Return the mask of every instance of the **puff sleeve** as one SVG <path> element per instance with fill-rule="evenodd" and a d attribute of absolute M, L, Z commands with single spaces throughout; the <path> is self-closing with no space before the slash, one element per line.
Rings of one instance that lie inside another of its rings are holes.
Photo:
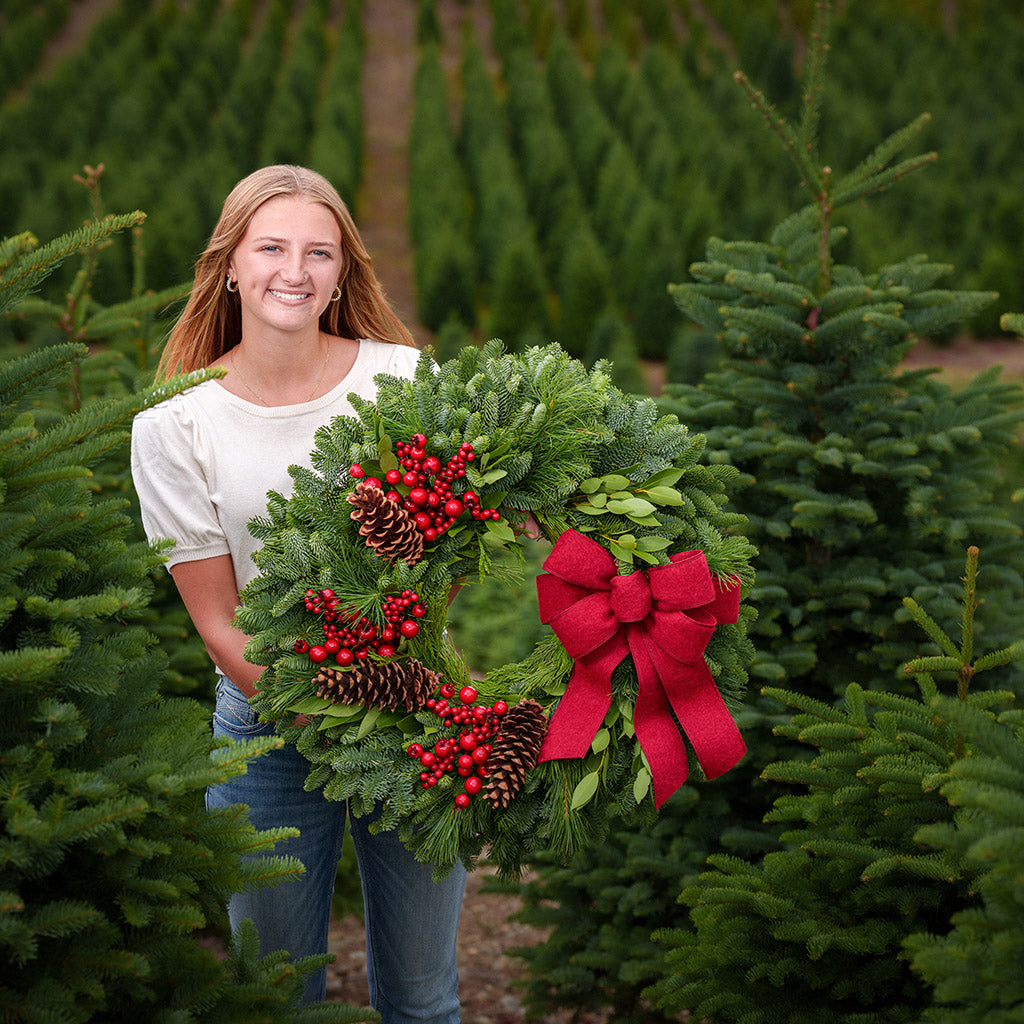
<path fill-rule="evenodd" d="M 168 558 L 168 568 L 179 562 L 196 560 L 230 553 L 228 541 L 219 519 L 213 497 L 216 486 L 212 461 L 209 457 L 209 443 L 199 421 L 183 396 L 178 397 L 137 415 L 133 423 L 131 443 L 131 473 L 140 502 L 143 526 L 149 541 L 169 538 L 176 543 Z"/>

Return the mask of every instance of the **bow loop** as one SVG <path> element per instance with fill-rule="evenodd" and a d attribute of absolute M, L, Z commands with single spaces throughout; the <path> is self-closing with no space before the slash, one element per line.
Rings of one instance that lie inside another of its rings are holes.
<path fill-rule="evenodd" d="M 637 737 L 652 769 L 655 802 L 658 807 L 687 779 L 687 755 L 676 720 L 688 737 L 707 778 L 714 778 L 734 766 L 747 749 L 704 661 L 704 650 L 717 624 L 738 621 L 739 580 L 723 584 L 711 576 L 703 551 L 693 550 L 672 555 L 669 564 L 619 577 L 609 551 L 572 529 L 562 534 L 543 566 L 548 574 L 537 578 L 542 621 L 550 624 L 575 663 L 569 685 L 550 722 L 538 760 L 584 757 L 611 704 L 611 671 L 628 655 L 632 655 L 640 686 L 633 719 Z"/>
<path fill-rule="evenodd" d="M 699 549 L 676 553 L 670 557 L 670 564 L 654 567 L 647 571 L 653 596 L 659 604 L 679 609 L 692 609 L 702 607 L 715 599 L 717 591 L 709 571 L 704 553 Z"/>

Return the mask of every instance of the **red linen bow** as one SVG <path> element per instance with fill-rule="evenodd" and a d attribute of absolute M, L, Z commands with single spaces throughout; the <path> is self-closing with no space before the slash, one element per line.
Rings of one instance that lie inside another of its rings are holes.
<path fill-rule="evenodd" d="M 627 654 L 632 654 L 640 685 L 634 715 L 635 731 L 652 771 L 657 808 L 687 779 L 687 752 L 670 708 L 692 744 L 702 769 L 709 780 L 734 767 L 747 749 L 719 693 L 704 658 L 704 649 L 717 624 L 738 621 L 739 580 L 725 588 L 711 576 L 702 550 L 693 550 L 670 555 L 671 563 L 620 577 L 610 552 L 575 530 L 562 533 L 544 564 L 548 574 L 537 578 L 541 622 L 549 623 L 575 663 L 568 687 L 551 720 L 538 760 L 584 757 L 611 704 L 611 673 Z"/>

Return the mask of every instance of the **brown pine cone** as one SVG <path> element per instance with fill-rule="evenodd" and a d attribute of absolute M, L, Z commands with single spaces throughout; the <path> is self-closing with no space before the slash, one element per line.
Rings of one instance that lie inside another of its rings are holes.
<path fill-rule="evenodd" d="M 387 498 L 381 489 L 362 481 L 345 498 L 354 507 L 349 516 L 359 523 L 359 532 L 367 544 L 383 557 L 403 560 L 412 565 L 421 559 L 423 552 L 423 537 L 410 513 L 399 504 Z"/>
<path fill-rule="evenodd" d="M 504 714 L 497 736 L 493 739 L 491 755 L 488 759 L 488 776 L 483 789 L 483 795 L 495 809 L 504 809 L 522 788 L 528 773 L 535 766 L 547 727 L 547 720 L 539 703 L 532 699 L 525 699 Z"/>
<path fill-rule="evenodd" d="M 377 707 L 395 711 L 399 706 L 410 712 L 424 706 L 427 699 L 440 686 L 440 677 L 414 659 L 408 659 L 404 665 L 399 662 L 368 662 L 348 671 L 329 668 L 321 669 L 314 679 L 318 695 L 337 703 L 363 703 L 368 707 Z"/>

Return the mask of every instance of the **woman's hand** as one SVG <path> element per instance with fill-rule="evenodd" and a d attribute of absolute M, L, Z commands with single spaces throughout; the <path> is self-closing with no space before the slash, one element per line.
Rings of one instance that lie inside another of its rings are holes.
<path fill-rule="evenodd" d="M 540 540 L 543 535 L 540 527 L 532 513 L 529 513 L 523 525 L 519 527 L 512 528 L 516 534 L 525 536 L 528 540 L 535 541 Z"/>

